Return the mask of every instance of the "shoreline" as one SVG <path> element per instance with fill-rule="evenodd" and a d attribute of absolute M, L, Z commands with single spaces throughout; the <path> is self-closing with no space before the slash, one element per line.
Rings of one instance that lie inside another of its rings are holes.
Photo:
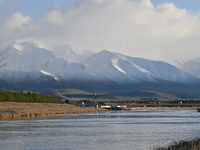
<path fill-rule="evenodd" d="M 112 108 L 111 110 L 103 108 L 99 108 L 97 109 L 93 107 L 80 107 L 68 104 L 45 103 L 26 103 L 8 102 L 0 102 L 0 120 L 11 119 L 18 119 L 23 118 L 23 119 L 40 116 L 45 116 L 59 114 L 69 114 L 88 113 L 94 113 L 101 112 L 112 111 Z M 127 108 L 121 110 L 140 110 L 159 109 L 199 109 L 199 107 L 131 107 Z"/>
<path fill-rule="evenodd" d="M 195 138 L 195 139 L 188 141 L 183 141 L 175 142 L 172 144 L 168 146 L 162 147 L 158 147 L 154 149 L 159 150 L 199 150 L 200 144 L 200 140 L 199 138 Z"/>
<path fill-rule="evenodd" d="M 196 109 L 196 110 L 200 109 L 200 107 L 133 107 L 135 108 L 130 108 L 126 110 L 144 110 L 157 109 Z"/>
<path fill-rule="evenodd" d="M 69 114 L 88 113 L 93 113 L 109 111 L 109 110 L 104 109 L 100 108 L 98 109 L 91 107 L 78 107 L 73 105 L 67 104 L 46 103 L 26 103 L 8 102 L 0 102 L 0 120 L 11 119 L 16 119 L 23 118 L 23 119 L 40 116 L 45 116 L 59 114 Z"/>

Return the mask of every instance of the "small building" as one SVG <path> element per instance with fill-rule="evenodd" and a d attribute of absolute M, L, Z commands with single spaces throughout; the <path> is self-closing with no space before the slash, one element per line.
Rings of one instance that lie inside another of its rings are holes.
<path fill-rule="evenodd" d="M 106 105 L 102 106 L 102 105 L 99 107 L 104 108 L 111 108 L 110 105 Z"/>
<path fill-rule="evenodd" d="M 86 104 L 83 102 L 72 102 L 72 104 L 76 105 L 77 104 L 82 105 Z"/>
<path fill-rule="evenodd" d="M 125 108 L 127 106 L 125 105 L 122 106 L 113 104 L 114 105 L 102 105 L 99 107 L 109 109 L 113 109 L 120 108 L 118 109 L 122 108 Z"/>

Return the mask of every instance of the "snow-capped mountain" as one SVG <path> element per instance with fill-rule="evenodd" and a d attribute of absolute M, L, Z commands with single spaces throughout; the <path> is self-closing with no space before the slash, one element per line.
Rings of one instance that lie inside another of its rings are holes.
<path fill-rule="evenodd" d="M 3 75 L 4 73 L 4 78 L 2 79 L 9 80 L 10 80 L 10 75 L 9 76 L 5 75 L 6 70 L 10 73 L 10 71 L 16 71 L 16 76 L 21 76 L 20 78 L 15 76 L 16 77 L 11 79 L 21 79 L 21 80 L 26 78 L 26 74 L 28 73 L 32 73 L 36 74 L 37 73 L 42 74 L 53 77 L 54 79 L 59 80 L 59 79 L 70 80 L 74 79 L 79 80 L 88 80 L 86 79 L 94 80 L 99 79 L 104 77 L 99 74 L 99 73 L 81 63 L 68 60 L 63 58 L 55 53 L 42 48 L 36 47 L 38 46 L 33 43 L 29 43 L 25 42 L 26 43 L 21 43 L 16 46 L 17 45 L 11 45 L 3 51 L 1 53 L 0 57 L 0 61 L 1 67 L 0 68 Z M 22 74 L 24 74 L 25 78 L 23 78 Z M 0 77 L 3 77 L 1 74 L 0 75 Z M 20 74 L 17 73 L 20 72 Z M 21 48 L 18 47 L 20 46 Z"/>
<path fill-rule="evenodd" d="M 82 62 L 86 60 L 86 59 L 94 54 L 95 53 L 90 51 L 84 50 L 73 45 L 69 45 L 67 44 L 65 45 L 59 45 L 55 47 L 54 47 L 52 51 L 53 51 L 61 57 L 65 59 L 77 62 Z"/>
<path fill-rule="evenodd" d="M 22 43 L 15 43 L 10 45 L 5 49 L 0 51 L 0 88 L 5 88 L 19 90 L 32 90 L 43 91 L 51 89 L 68 88 L 76 88 L 76 89 L 96 91 L 96 90 L 103 91 L 135 89 L 156 89 L 161 90 L 164 86 L 168 91 L 173 85 L 175 89 L 181 86 L 191 86 L 194 82 L 196 83 L 200 81 L 200 79 L 190 74 L 180 70 L 174 66 L 164 62 L 132 57 L 117 53 L 111 52 L 104 50 L 94 54 L 92 52 L 86 51 L 70 45 L 59 46 L 52 51 L 42 48 L 31 42 L 24 42 Z"/>
<path fill-rule="evenodd" d="M 176 55 L 169 55 L 171 54 L 167 55 L 166 53 L 165 58 L 163 58 L 163 62 L 164 61 L 178 68 L 178 67 L 182 65 L 187 61 L 185 59 L 181 58 Z"/>
<path fill-rule="evenodd" d="M 193 75 L 199 78 L 200 78 L 200 58 L 195 58 L 197 59 L 191 60 L 189 61 L 179 67 L 179 69 L 180 69 Z"/>
<path fill-rule="evenodd" d="M 176 67 L 164 62 L 158 61 L 154 61 L 146 59 L 131 57 L 123 55 L 118 53 L 113 53 L 105 50 L 95 54 L 87 60 L 84 62 L 89 66 L 97 70 L 103 74 L 110 79 L 118 83 L 133 82 L 133 83 L 146 82 L 151 82 L 167 81 L 179 83 L 190 83 L 196 79 L 195 77 L 178 69 Z"/>

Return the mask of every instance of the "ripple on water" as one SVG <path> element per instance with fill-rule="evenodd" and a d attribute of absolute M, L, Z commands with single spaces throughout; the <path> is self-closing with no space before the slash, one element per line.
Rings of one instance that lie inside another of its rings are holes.
<path fill-rule="evenodd" d="M 48 118 L 29 120 L 0 121 L 0 145 L 1 149 L 68 149 L 72 150 L 83 149 L 105 149 L 113 149 L 117 150 L 126 149 L 134 149 L 141 150 L 152 149 L 157 146 L 165 146 L 181 140 L 190 140 L 195 138 L 199 138 L 200 128 L 200 114 L 195 110 L 182 110 L 149 110 L 127 111 L 115 111 L 107 113 L 103 113 L 79 114 L 59 115 L 59 117 L 54 119 Z"/>

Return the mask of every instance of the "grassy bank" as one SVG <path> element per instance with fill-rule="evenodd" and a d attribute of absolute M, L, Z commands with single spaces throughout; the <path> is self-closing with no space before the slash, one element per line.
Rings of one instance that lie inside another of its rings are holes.
<path fill-rule="evenodd" d="M 64 104 L 46 103 L 26 103 L 8 102 L 0 102 L 0 119 L 8 119 L 26 117 L 32 117 L 44 115 L 59 114 L 66 114 L 81 113 L 100 112 L 107 111 L 109 110 L 99 108 L 99 109 L 94 108 L 90 107 L 79 107 L 72 105 L 68 104 Z"/>
<path fill-rule="evenodd" d="M 8 102 L 0 102 L 0 119 L 8 119 L 26 117 L 32 117 L 44 115 L 59 114 L 66 114 L 81 113 L 100 112 L 106 111 L 110 111 L 111 110 L 101 108 L 97 109 L 93 107 L 79 107 L 74 105 L 66 104 L 46 103 L 28 103 Z M 136 110 L 155 109 L 197 109 L 200 107 L 129 107 L 122 110 Z"/>
<path fill-rule="evenodd" d="M 196 110 L 200 109 L 199 107 L 131 107 L 133 108 L 128 108 L 126 109 L 133 110 L 142 110 L 155 109 L 198 109 Z"/>
<path fill-rule="evenodd" d="M 200 139 L 195 139 L 197 140 L 189 141 L 180 141 L 179 143 L 175 143 L 167 147 L 160 147 L 155 149 L 158 150 L 200 150 Z"/>

